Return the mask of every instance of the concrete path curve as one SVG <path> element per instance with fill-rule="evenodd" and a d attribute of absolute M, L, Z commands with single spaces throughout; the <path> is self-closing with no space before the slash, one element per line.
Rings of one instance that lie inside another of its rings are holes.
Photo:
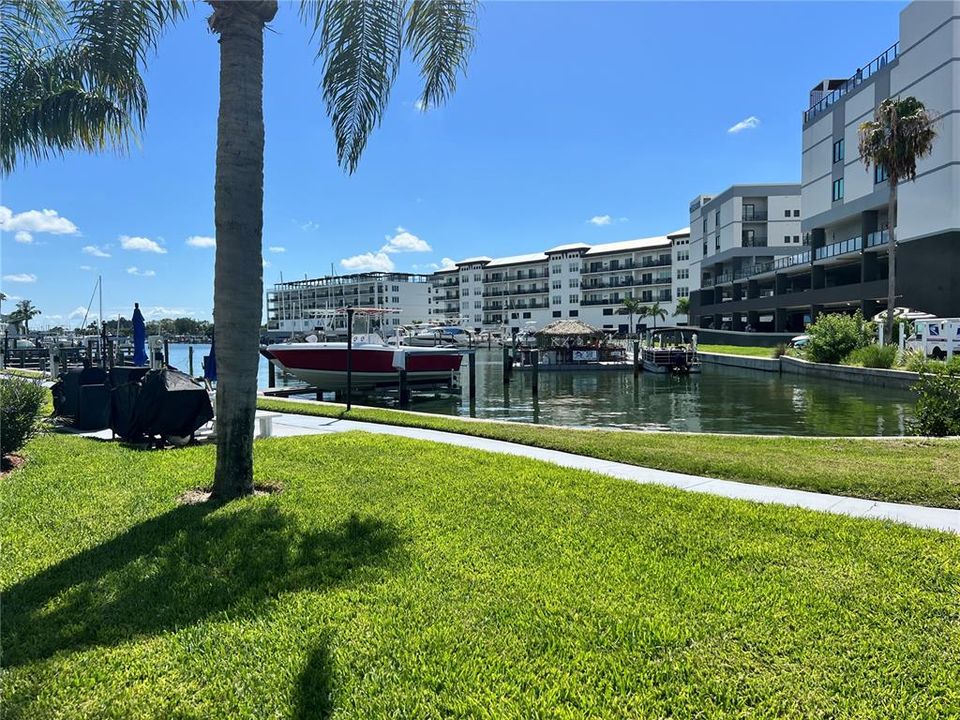
<path fill-rule="evenodd" d="M 509 442 L 433 430 L 287 413 L 279 413 L 273 422 L 273 435 L 279 437 L 359 431 L 398 436 L 445 443 L 464 447 L 546 461 L 565 467 L 595 472 L 634 482 L 664 485 L 685 490 L 765 503 L 773 503 L 861 518 L 888 520 L 921 528 L 960 533 L 960 510 L 874 501 L 857 498 L 723 480 L 659 470 Z"/>

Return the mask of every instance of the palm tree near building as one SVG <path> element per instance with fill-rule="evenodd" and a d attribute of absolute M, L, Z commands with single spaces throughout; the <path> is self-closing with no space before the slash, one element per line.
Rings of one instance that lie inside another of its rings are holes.
<path fill-rule="evenodd" d="M 29 299 L 24 299 L 17 302 L 13 314 L 11 312 L 10 321 L 23 328 L 24 333 L 29 333 L 29 321 L 42 313 Z"/>
<path fill-rule="evenodd" d="M 673 314 L 674 316 L 687 315 L 689 314 L 689 297 L 682 297 L 677 299 L 676 308 Z"/>
<path fill-rule="evenodd" d="M 7 174 L 27 158 L 37 160 L 73 149 L 96 150 L 109 146 L 122 148 L 144 126 L 148 98 L 140 74 L 164 30 L 185 15 L 185 4 L 174 0 L 122 1 L 74 0 L 66 10 L 55 0 L 0 0 L 4 60 L 0 64 L 0 102 L 3 106 L 0 166 Z M 207 21 L 220 46 L 220 77 L 214 212 L 216 239 L 214 318 L 218 372 L 217 412 L 218 424 L 214 496 L 224 500 L 253 492 L 253 440 L 260 320 L 262 312 L 263 104 L 263 32 L 278 11 L 278 0 L 206 0 L 213 11 Z M 442 104 L 452 93 L 474 44 L 475 0 L 393 0 L 373 2 L 301 0 L 299 16 L 312 33 L 322 65 L 322 93 L 333 128 L 339 164 L 353 174 L 371 133 L 381 121 L 405 48 L 418 66 L 424 88 L 418 104 L 424 109 Z M 8 52 L 8 40 L 23 43 Z"/>
<path fill-rule="evenodd" d="M 896 299 L 896 225 L 898 187 L 901 181 L 912 181 L 916 179 L 918 160 L 931 154 L 936 133 L 934 126 L 936 121 L 921 101 L 911 96 L 904 98 L 888 98 L 879 105 L 872 120 L 866 121 L 859 126 L 859 152 L 868 172 L 872 168 L 886 173 L 889 186 L 888 215 L 888 295 L 885 334 L 888 342 L 893 342 L 894 310 Z"/>
<path fill-rule="evenodd" d="M 657 319 L 664 320 L 667 318 L 668 314 L 667 310 L 659 302 L 655 302 L 647 309 L 646 316 L 652 318 L 654 328 L 657 328 Z"/>
<path fill-rule="evenodd" d="M 636 314 L 641 318 L 646 315 L 641 315 L 641 311 L 646 309 L 639 298 L 635 298 L 631 296 L 623 299 L 621 312 L 629 315 L 630 327 L 629 335 L 633 335 L 636 331 L 633 319 Z"/>

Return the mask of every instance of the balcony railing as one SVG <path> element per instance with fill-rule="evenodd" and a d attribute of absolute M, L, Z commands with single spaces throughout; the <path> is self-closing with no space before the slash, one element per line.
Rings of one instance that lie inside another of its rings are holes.
<path fill-rule="evenodd" d="M 889 235 L 888 230 L 884 229 L 885 230 L 871 232 L 867 236 L 867 240 L 866 247 L 874 247 L 888 244 L 889 240 Z"/>
<path fill-rule="evenodd" d="M 716 276 L 714 283 L 716 285 L 724 284 L 732 282 L 734 279 L 734 275 L 732 272 L 728 272 Z"/>
<path fill-rule="evenodd" d="M 806 251 L 792 256 L 778 258 L 774 262 L 774 269 L 778 270 L 785 269 L 798 265 L 806 264 L 810 263 L 811 257 L 810 251 Z"/>
<path fill-rule="evenodd" d="M 899 51 L 899 41 L 873 60 L 864 68 L 858 69 L 857 73 L 848 79 L 839 87 L 826 94 L 804 112 L 804 123 L 808 122 L 832 105 L 841 97 L 849 93 L 898 57 Z"/>
<path fill-rule="evenodd" d="M 742 280 L 758 274 L 768 272 L 774 269 L 774 261 L 770 260 L 743 268 L 734 274 L 736 280 Z"/>
<path fill-rule="evenodd" d="M 742 214 L 742 222 L 762 222 L 767 221 L 768 217 L 767 211 L 756 210 L 751 212 L 744 211 Z"/>
<path fill-rule="evenodd" d="M 768 236 L 755 236 L 751 237 L 747 236 L 743 236 L 741 245 L 744 247 L 768 247 Z"/>
<path fill-rule="evenodd" d="M 814 258 L 818 260 L 825 259 L 861 250 L 863 246 L 861 235 L 839 242 L 832 243 L 816 249 Z"/>

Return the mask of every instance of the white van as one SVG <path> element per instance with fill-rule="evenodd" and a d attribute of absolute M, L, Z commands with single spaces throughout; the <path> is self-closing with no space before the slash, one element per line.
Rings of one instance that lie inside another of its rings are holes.
<path fill-rule="evenodd" d="M 906 340 L 906 349 L 911 350 L 921 350 L 926 357 L 941 360 L 953 355 L 960 355 L 960 318 L 933 318 L 931 319 L 919 319 L 914 322 L 914 333 Z"/>

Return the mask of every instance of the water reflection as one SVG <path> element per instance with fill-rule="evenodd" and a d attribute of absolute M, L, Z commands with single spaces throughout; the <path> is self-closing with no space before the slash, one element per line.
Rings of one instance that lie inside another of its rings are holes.
<path fill-rule="evenodd" d="M 910 392 L 798 376 L 707 366 L 701 376 L 676 377 L 642 374 L 636 380 L 631 371 L 609 371 L 574 373 L 540 372 L 538 398 L 533 398 L 529 372 L 514 371 L 511 383 L 504 385 L 499 350 L 478 350 L 476 403 L 469 402 L 465 362 L 461 393 L 453 397 L 415 391 L 413 409 L 445 414 L 581 427 L 605 426 L 636 429 L 764 434 L 827 435 L 902 435 L 911 416 L 914 399 Z M 364 404 L 392 405 L 396 398 L 364 398 Z M 186 346 L 171 346 L 171 362 L 175 364 L 181 353 L 186 359 Z M 259 385 L 265 388 L 267 380 L 265 360 L 261 364 Z M 278 377 L 278 384 L 296 384 L 295 379 Z M 195 358 L 201 355 L 200 345 L 195 347 Z"/>

